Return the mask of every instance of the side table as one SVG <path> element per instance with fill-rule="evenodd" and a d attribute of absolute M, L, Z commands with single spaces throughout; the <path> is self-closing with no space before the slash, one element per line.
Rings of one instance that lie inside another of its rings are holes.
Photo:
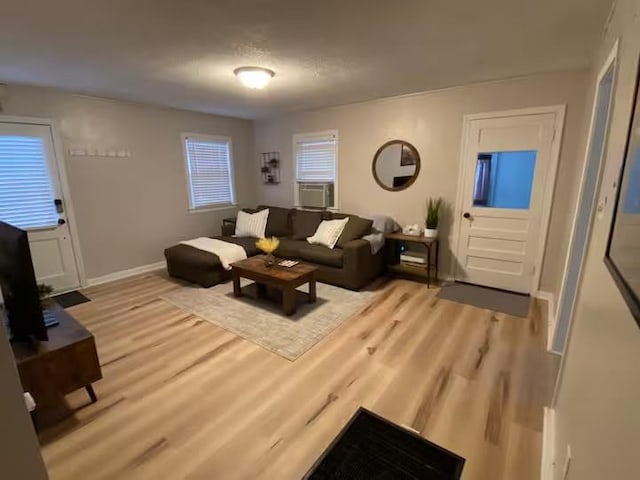
<path fill-rule="evenodd" d="M 438 276 L 439 242 L 437 238 L 431 238 L 420 236 L 407 235 L 402 233 L 392 233 L 384 235 L 388 245 L 391 250 L 391 254 L 386 257 L 390 259 L 388 266 L 390 271 L 425 278 L 429 288 L 431 286 L 432 276 L 432 270 L 435 270 L 435 279 L 437 280 Z M 425 246 L 427 251 L 427 261 L 425 265 L 410 265 L 400 261 L 400 250 L 399 245 L 401 242 L 419 244 Z"/>

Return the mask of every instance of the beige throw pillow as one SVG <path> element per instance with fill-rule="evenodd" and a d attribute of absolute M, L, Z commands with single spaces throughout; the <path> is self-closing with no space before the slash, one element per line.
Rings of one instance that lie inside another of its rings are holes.
<path fill-rule="evenodd" d="M 235 233 L 235 237 L 245 237 L 264 238 L 269 212 L 268 208 L 252 214 L 243 211 L 239 211 L 237 217 Z"/>
<path fill-rule="evenodd" d="M 325 246 L 331 249 L 333 249 L 344 229 L 349 219 L 345 218 L 343 219 L 322 221 L 313 236 L 307 238 L 308 243 L 313 244 L 317 244 Z"/>

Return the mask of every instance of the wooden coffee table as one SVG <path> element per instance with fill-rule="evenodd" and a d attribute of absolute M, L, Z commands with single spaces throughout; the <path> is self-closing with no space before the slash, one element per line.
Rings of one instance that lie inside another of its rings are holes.
<path fill-rule="evenodd" d="M 240 282 L 240 278 L 246 278 L 254 281 L 258 298 L 268 298 L 267 289 L 271 287 L 281 292 L 281 301 L 285 315 L 293 315 L 296 311 L 296 300 L 298 296 L 305 295 L 309 303 L 314 303 L 316 299 L 316 277 L 317 267 L 305 264 L 301 262 L 293 267 L 284 267 L 276 265 L 268 269 L 264 264 L 265 255 L 259 255 L 231 264 L 234 293 L 235 298 L 243 295 Z M 296 288 L 306 283 L 309 283 L 309 293 L 298 292 Z"/>

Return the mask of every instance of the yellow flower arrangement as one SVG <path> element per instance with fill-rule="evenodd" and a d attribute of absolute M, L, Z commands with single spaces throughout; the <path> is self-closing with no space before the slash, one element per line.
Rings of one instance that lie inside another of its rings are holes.
<path fill-rule="evenodd" d="M 275 237 L 269 238 L 263 238 L 259 239 L 256 243 L 256 247 L 265 253 L 269 255 L 273 254 L 274 251 L 278 248 L 279 244 L 279 239 Z"/>

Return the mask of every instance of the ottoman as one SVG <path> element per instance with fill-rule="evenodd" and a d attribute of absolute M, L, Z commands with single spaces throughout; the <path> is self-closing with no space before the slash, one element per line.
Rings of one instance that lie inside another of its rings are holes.
<path fill-rule="evenodd" d="M 167 248 L 164 252 L 168 272 L 171 276 L 195 283 L 207 288 L 231 279 L 230 273 L 224 269 L 217 255 L 188 245 L 178 244 Z M 255 245 L 256 239 L 247 237 L 241 238 L 226 236 L 210 237 L 243 246 L 248 257 L 260 253 Z"/>

